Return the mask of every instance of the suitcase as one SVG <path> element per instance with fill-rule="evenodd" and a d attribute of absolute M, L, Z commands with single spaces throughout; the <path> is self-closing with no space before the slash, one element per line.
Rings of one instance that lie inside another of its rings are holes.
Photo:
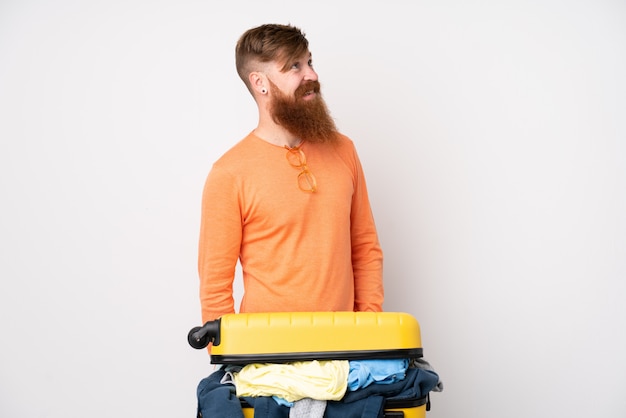
<path fill-rule="evenodd" d="M 228 314 L 214 321 L 207 322 L 204 326 L 191 329 L 188 334 L 188 343 L 197 350 L 211 345 L 211 364 L 287 363 L 297 361 L 334 360 L 398 359 L 403 358 L 416 359 L 422 357 L 421 337 L 419 325 L 416 319 L 407 313 L 389 312 L 279 312 L 271 313 Z M 385 418 L 424 418 L 431 405 L 427 395 L 418 399 L 404 399 L 400 402 L 386 401 L 384 407 Z M 254 409 L 242 399 L 242 406 L 245 418 L 254 418 Z"/>

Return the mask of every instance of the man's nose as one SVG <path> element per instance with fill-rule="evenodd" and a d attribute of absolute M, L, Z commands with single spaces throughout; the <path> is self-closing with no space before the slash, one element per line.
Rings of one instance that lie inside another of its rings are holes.
<path fill-rule="evenodd" d="M 318 76 L 314 69 L 311 67 L 307 67 L 307 69 L 305 75 L 305 80 L 310 81 L 316 81 L 318 80 Z"/>

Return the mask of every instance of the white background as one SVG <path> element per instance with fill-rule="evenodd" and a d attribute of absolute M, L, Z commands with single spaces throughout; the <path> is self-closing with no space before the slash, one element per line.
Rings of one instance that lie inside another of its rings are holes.
<path fill-rule="evenodd" d="M 425 354 L 444 379 L 445 392 L 432 395 L 431 418 L 626 417 L 625 303 L 626 283 L 626 3 L 617 0 L 479 1 L 296 1 L 0 0 L 0 417 L 192 417 L 195 413 L 195 386 L 210 369 L 206 352 L 192 350 L 186 343 L 187 330 L 200 322 L 196 266 L 201 189 L 212 162 L 256 125 L 256 107 L 234 70 L 234 44 L 244 29 L 268 22 L 297 24 L 307 33 L 326 99 L 341 129 L 355 140 L 364 166 L 385 256 L 386 311 L 408 311 L 420 319 Z"/>

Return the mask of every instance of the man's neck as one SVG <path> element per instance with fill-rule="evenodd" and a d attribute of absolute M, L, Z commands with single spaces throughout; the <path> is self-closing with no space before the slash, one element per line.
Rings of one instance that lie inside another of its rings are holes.
<path fill-rule="evenodd" d="M 286 146 L 290 148 L 296 147 L 302 142 L 301 138 L 296 137 L 285 129 L 277 125 L 269 126 L 260 124 L 254 131 L 254 134 L 261 139 L 272 144 L 280 146 Z"/>

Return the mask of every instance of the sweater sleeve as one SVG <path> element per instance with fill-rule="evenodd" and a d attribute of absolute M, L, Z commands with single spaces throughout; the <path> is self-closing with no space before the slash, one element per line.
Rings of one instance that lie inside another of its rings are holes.
<path fill-rule="evenodd" d="M 383 277 L 383 254 L 379 241 L 370 204 L 363 170 L 355 149 L 354 152 L 355 187 L 352 204 L 351 219 L 352 261 L 355 285 L 355 311 L 382 311 L 384 298 Z"/>
<path fill-rule="evenodd" d="M 242 235 L 241 213 L 236 182 L 231 174 L 216 164 L 208 175 L 203 191 L 199 245 L 198 266 L 200 282 L 200 295 L 203 323 L 217 318 L 227 313 L 234 313 L 233 284 L 237 261 L 239 257 Z"/>

